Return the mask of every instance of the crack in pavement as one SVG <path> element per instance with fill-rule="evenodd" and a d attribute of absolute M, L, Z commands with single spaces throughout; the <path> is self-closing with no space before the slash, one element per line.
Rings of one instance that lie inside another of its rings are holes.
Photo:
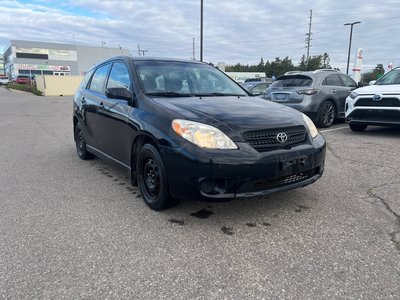
<path fill-rule="evenodd" d="M 395 168 L 397 171 L 397 168 L 389 166 L 383 165 L 373 164 L 367 161 L 365 161 L 355 160 L 339 156 L 340 155 L 336 154 L 336 150 L 332 148 L 330 144 L 327 144 L 327 148 L 332 155 L 336 158 L 343 161 L 343 160 L 346 161 L 353 163 L 359 164 L 361 163 L 369 166 L 376 167 L 392 169 L 394 170 Z"/>
<path fill-rule="evenodd" d="M 388 183 L 372 187 L 368 189 L 367 193 L 369 196 L 378 200 L 383 204 L 386 210 L 394 216 L 396 220 L 395 224 L 399 229 L 398 231 L 391 232 L 389 235 L 391 239 L 392 242 L 396 248 L 399 254 L 400 254 L 400 215 L 390 207 L 390 206 L 385 199 L 378 195 L 373 192 L 374 189 L 382 187 L 389 186 L 387 185 L 399 184 L 400 182 L 395 182 L 393 183 Z"/>

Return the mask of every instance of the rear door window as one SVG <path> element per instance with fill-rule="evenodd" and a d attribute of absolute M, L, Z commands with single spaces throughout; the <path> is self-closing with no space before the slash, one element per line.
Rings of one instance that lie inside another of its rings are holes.
<path fill-rule="evenodd" d="M 342 86 L 342 83 L 338 75 L 337 74 L 333 74 L 328 76 L 327 76 L 322 83 L 322 85 L 335 86 Z"/>
<path fill-rule="evenodd" d="M 102 66 L 97 69 L 96 70 L 92 78 L 89 89 L 96 92 L 103 93 L 105 83 L 106 79 L 110 66 L 110 64 L 107 64 Z"/>

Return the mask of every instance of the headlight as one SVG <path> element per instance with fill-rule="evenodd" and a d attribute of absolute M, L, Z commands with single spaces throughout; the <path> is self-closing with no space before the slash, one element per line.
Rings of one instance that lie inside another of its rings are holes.
<path fill-rule="evenodd" d="M 314 138 L 318 135 L 318 131 L 312 120 L 307 116 L 304 114 L 302 114 L 303 119 L 308 128 L 310 133 L 312 137 L 313 138 Z"/>
<path fill-rule="evenodd" d="M 358 95 L 357 93 L 353 91 L 352 93 L 351 91 L 350 97 L 351 99 L 355 99 Z"/>
<path fill-rule="evenodd" d="M 238 149 L 237 145 L 221 131 L 214 127 L 204 124 L 192 121 L 185 120 L 179 119 L 175 119 L 172 123 L 172 127 L 175 132 L 180 136 L 192 143 L 202 148 L 215 149 Z"/>

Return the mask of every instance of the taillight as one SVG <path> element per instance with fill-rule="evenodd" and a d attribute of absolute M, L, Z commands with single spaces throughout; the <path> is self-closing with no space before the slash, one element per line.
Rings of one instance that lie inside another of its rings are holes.
<path fill-rule="evenodd" d="M 305 89 L 307 90 L 303 90 L 295 91 L 299 94 L 309 95 L 313 95 L 319 92 L 319 90 L 317 89 Z"/>

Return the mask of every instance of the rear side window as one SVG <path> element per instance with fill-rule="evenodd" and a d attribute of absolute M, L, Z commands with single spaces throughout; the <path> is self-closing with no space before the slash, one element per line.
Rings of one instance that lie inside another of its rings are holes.
<path fill-rule="evenodd" d="M 271 84 L 271 87 L 300 87 L 311 86 L 313 82 L 312 78 L 309 77 L 304 75 L 292 75 L 288 76 L 282 76 L 277 78 L 274 83 Z"/>
<path fill-rule="evenodd" d="M 107 65 L 102 66 L 97 69 L 96 70 L 92 78 L 89 89 L 96 92 L 103 93 L 103 88 L 105 84 L 105 82 L 110 66 L 110 64 L 105 64 Z"/>
<path fill-rule="evenodd" d="M 339 76 L 337 74 L 333 74 L 326 77 L 322 83 L 322 85 L 335 86 L 342 86 L 342 82 L 340 80 Z"/>
<path fill-rule="evenodd" d="M 91 70 L 87 73 L 86 73 L 80 85 L 80 89 L 86 89 L 89 81 L 94 71 L 95 70 Z"/>

